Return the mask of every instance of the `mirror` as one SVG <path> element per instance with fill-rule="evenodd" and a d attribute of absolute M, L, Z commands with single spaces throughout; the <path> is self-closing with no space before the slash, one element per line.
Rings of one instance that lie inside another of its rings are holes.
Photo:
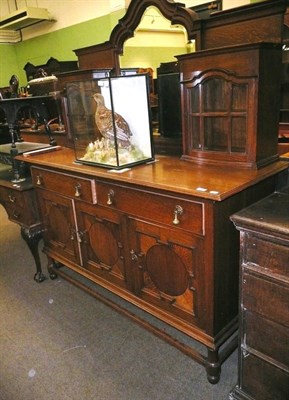
<path fill-rule="evenodd" d="M 190 42 L 188 43 L 188 37 L 186 29 L 181 25 L 172 25 L 171 21 L 164 17 L 158 8 L 154 6 L 149 6 L 145 11 L 139 24 L 134 31 L 134 36 L 125 41 L 123 48 L 123 55 L 120 56 L 120 67 L 123 74 L 143 72 L 149 73 L 150 77 L 150 102 L 155 146 L 158 146 L 157 151 L 163 153 L 164 151 L 157 145 L 161 138 L 174 138 L 181 142 L 181 107 L 179 74 L 177 63 L 176 55 L 187 53 L 195 50 L 194 45 Z M 182 149 L 179 142 L 179 150 Z"/>
<path fill-rule="evenodd" d="M 176 62 L 175 55 L 182 54 L 190 51 L 194 51 L 194 45 L 188 45 L 188 40 L 187 33 L 184 27 L 180 25 L 172 25 L 170 21 L 164 17 L 160 11 L 155 7 L 148 7 L 144 13 L 138 27 L 135 29 L 133 37 L 128 39 L 124 44 L 123 53 L 120 57 L 120 66 L 122 69 L 127 68 L 152 68 L 153 72 L 153 78 L 157 78 L 157 68 L 160 68 L 161 63 Z"/>

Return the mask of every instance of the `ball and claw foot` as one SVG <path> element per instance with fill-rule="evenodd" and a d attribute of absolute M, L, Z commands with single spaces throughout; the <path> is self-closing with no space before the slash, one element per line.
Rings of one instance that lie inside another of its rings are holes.
<path fill-rule="evenodd" d="M 34 280 L 38 283 L 39 283 L 43 282 L 46 278 L 46 276 L 41 272 L 36 272 L 34 275 Z"/>
<path fill-rule="evenodd" d="M 62 264 L 55 261 L 54 261 L 50 264 L 48 264 L 48 270 L 50 279 L 53 280 L 57 278 L 58 276 L 56 271 L 54 270 L 57 269 L 61 268 Z"/>
<path fill-rule="evenodd" d="M 50 271 L 49 274 L 49 276 L 51 280 L 55 280 L 57 278 L 57 274 L 53 271 Z"/>

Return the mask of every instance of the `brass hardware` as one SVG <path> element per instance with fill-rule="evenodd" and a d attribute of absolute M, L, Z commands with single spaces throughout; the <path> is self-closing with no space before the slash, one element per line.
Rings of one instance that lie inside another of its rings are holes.
<path fill-rule="evenodd" d="M 138 257 L 134 250 L 132 249 L 130 252 L 131 256 L 131 260 L 133 261 L 137 261 L 138 259 Z"/>
<path fill-rule="evenodd" d="M 113 203 L 114 192 L 111 188 L 108 193 L 107 205 L 112 205 Z"/>
<path fill-rule="evenodd" d="M 10 196 L 8 196 L 10 201 L 10 202 L 14 203 L 16 200 L 15 196 L 8 195 Z"/>
<path fill-rule="evenodd" d="M 76 234 L 78 243 L 82 243 L 83 233 L 84 232 L 77 231 Z"/>
<path fill-rule="evenodd" d="M 173 223 L 174 225 L 178 225 L 180 222 L 179 218 L 178 217 L 183 214 L 183 208 L 179 205 L 178 204 L 175 208 L 174 212 L 174 216 Z"/>
<path fill-rule="evenodd" d="M 75 185 L 75 197 L 81 197 L 81 186 L 79 183 Z"/>
<path fill-rule="evenodd" d="M 42 184 L 42 180 L 41 176 L 37 175 L 36 185 L 41 186 Z"/>

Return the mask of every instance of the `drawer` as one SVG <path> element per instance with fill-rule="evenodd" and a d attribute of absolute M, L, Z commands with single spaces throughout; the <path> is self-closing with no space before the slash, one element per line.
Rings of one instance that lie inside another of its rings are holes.
<path fill-rule="evenodd" d="M 245 398 L 250 398 L 258 400 L 288 400 L 289 375 L 283 370 L 251 354 L 247 354 L 242 357 L 241 363 L 242 367 L 240 380 L 241 388 L 247 395 Z"/>
<path fill-rule="evenodd" d="M 131 215 L 168 225 L 191 231 L 197 234 L 204 235 L 204 204 L 200 202 L 196 202 L 160 194 L 156 194 L 142 190 L 101 182 L 97 182 L 98 200 L 98 204 L 114 208 Z"/>
<path fill-rule="evenodd" d="M 18 190 L 13 190 L 8 188 L 0 187 L 0 198 L 2 202 L 4 202 L 9 205 L 10 204 L 17 207 L 22 205 L 22 192 L 16 191 Z"/>
<path fill-rule="evenodd" d="M 273 274 L 289 277 L 289 270 L 288 266 L 289 254 L 289 249 L 288 244 L 284 245 L 270 242 L 270 241 L 252 234 L 247 234 L 245 241 L 244 252 L 244 263 L 249 264 L 253 267 L 255 265 L 264 269 L 264 273 L 268 271 Z"/>
<path fill-rule="evenodd" d="M 289 328 L 289 285 L 278 283 L 272 280 L 264 279 L 249 273 L 243 273 L 242 292 L 242 296 L 244 308 L 285 326 Z"/>
<path fill-rule="evenodd" d="M 272 321 L 248 310 L 244 311 L 244 346 L 251 348 L 274 360 L 289 370 L 289 353 L 288 349 L 289 337 L 289 328 Z"/>
<path fill-rule="evenodd" d="M 96 204 L 97 201 L 95 185 L 95 181 L 92 179 L 85 178 L 47 170 L 39 168 L 32 167 L 31 172 L 33 184 L 37 187 L 52 191 L 62 195 L 69 196 L 67 197 L 78 199 L 94 204 Z"/>
<path fill-rule="evenodd" d="M 9 217 L 9 219 L 17 223 L 28 226 L 34 225 L 39 223 L 39 219 L 38 210 L 36 204 L 34 189 L 24 191 L 20 191 L 2 187 L 0 187 L 0 201 L 3 205 Z"/>

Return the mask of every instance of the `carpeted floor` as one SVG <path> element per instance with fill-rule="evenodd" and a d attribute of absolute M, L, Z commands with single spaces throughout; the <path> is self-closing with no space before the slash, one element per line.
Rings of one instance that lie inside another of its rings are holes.
<path fill-rule="evenodd" d="M 18 226 L 9 221 L 3 207 L 0 208 L 0 400 L 222 400 L 227 399 L 230 391 L 237 381 L 237 351 L 233 353 L 223 365 L 221 379 L 217 385 L 208 384 L 205 369 L 179 351 L 61 278 L 52 281 L 48 279 L 38 285 L 33 279 L 35 269 L 34 262 L 26 244 L 21 238 Z M 46 258 L 42 255 L 44 271 L 46 273 Z"/>

